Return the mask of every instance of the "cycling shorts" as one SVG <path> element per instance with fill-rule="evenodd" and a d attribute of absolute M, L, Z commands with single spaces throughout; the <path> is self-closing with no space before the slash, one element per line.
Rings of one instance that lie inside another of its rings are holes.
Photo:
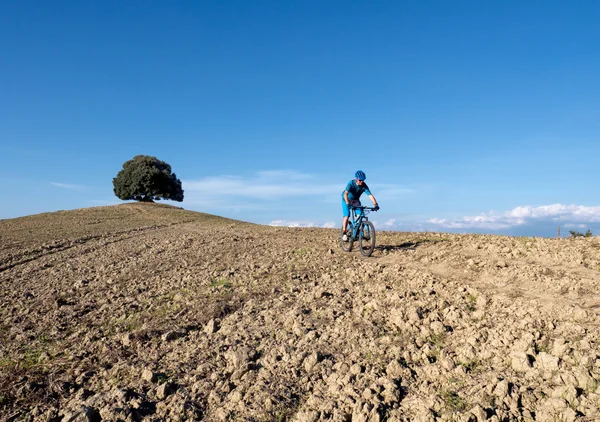
<path fill-rule="evenodd" d="M 343 216 L 346 217 L 350 217 L 350 209 L 348 205 L 346 203 L 344 199 L 342 199 L 342 206 Z M 358 200 L 350 200 L 350 204 L 353 206 L 361 206 L 361 202 Z M 360 215 L 361 211 L 362 210 L 356 210 L 356 215 Z"/>

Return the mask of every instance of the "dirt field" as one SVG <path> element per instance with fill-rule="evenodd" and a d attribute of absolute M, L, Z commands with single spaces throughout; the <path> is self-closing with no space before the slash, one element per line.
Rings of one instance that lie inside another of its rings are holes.
<path fill-rule="evenodd" d="M 0 221 L 0 420 L 56 421 L 181 420 L 232 421 L 600 421 L 600 238 L 553 239 L 471 235 L 377 232 L 377 251 L 368 259 L 356 252 L 344 253 L 338 245 L 338 230 L 281 228 L 253 225 L 158 204 L 127 204 L 74 210 Z"/>

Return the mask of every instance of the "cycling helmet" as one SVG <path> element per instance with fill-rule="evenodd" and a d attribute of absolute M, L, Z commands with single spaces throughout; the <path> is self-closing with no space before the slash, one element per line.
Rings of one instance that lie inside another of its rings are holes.
<path fill-rule="evenodd" d="M 359 180 L 364 181 L 366 178 L 366 176 L 364 172 L 360 170 L 358 170 L 355 174 L 355 178 Z"/>

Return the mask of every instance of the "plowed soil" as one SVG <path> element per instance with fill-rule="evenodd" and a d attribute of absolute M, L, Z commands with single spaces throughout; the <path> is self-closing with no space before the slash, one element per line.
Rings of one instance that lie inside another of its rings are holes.
<path fill-rule="evenodd" d="M 600 238 L 554 239 L 432 233 L 377 232 L 377 248 L 370 258 L 340 250 L 338 230 L 260 226 L 158 204 L 127 204 L 66 211 L 0 221 L 0 420 L 70 421 L 169 420 L 242 421 L 600 421 L 600 346 Z"/>

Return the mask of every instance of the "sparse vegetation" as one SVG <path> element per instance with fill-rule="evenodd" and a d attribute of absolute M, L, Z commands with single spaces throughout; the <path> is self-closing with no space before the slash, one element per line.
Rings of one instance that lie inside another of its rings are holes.
<path fill-rule="evenodd" d="M 463 411 L 467 409 L 467 404 L 465 400 L 455 391 L 451 390 L 445 390 L 441 392 L 441 397 L 445 404 L 450 410 L 454 412 L 458 412 Z"/>
<path fill-rule="evenodd" d="M 581 237 L 592 237 L 592 233 L 590 229 L 589 229 L 584 233 L 572 230 L 569 230 L 570 235 L 572 238 Z"/>

